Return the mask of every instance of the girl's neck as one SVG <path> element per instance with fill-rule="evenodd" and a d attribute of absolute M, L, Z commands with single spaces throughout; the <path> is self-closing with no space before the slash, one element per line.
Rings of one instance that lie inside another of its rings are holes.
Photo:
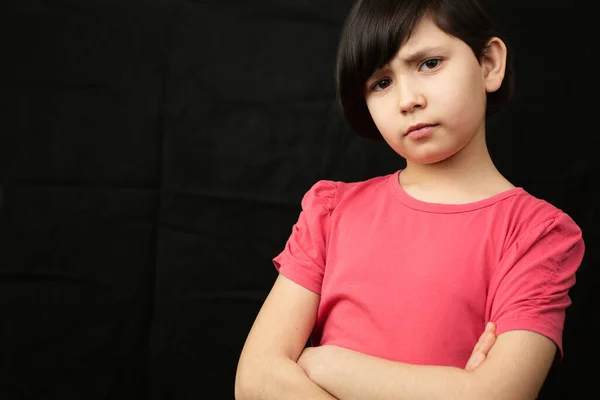
<path fill-rule="evenodd" d="M 445 198 L 450 203 L 476 201 L 515 187 L 507 179 L 503 177 L 494 164 L 488 151 L 485 139 L 485 133 L 481 133 L 473 138 L 461 151 L 445 160 L 432 164 L 419 164 L 408 162 L 406 168 L 401 172 L 399 184 L 410 194 L 425 201 L 429 198 L 439 200 Z"/>

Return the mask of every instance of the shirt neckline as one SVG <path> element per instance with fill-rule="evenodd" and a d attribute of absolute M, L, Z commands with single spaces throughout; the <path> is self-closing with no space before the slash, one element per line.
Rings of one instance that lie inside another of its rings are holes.
<path fill-rule="evenodd" d="M 461 204 L 453 204 L 431 203 L 419 200 L 406 193 L 399 182 L 399 175 L 402 170 L 397 171 L 388 177 L 388 185 L 393 195 L 403 204 L 413 209 L 427 212 L 438 213 L 459 213 L 472 211 L 487 207 L 506 199 L 525 192 L 522 187 L 517 187 L 509 189 L 484 199 L 473 202 Z"/>

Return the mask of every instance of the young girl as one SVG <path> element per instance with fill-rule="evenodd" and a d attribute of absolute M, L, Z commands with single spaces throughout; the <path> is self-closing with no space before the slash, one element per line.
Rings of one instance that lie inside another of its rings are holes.
<path fill-rule="evenodd" d="M 568 214 L 514 186 L 497 171 L 486 148 L 485 117 L 497 110 L 510 98 L 512 81 L 508 50 L 476 0 L 358 0 L 347 18 L 338 52 L 337 83 L 342 109 L 351 127 L 364 136 L 381 138 L 407 162 L 405 170 L 359 183 L 318 181 L 302 199 L 302 211 L 283 252 L 273 259 L 279 275 L 252 328 L 241 355 L 236 378 L 236 399 L 467 399 L 535 399 L 554 360 L 562 355 L 562 330 L 571 287 L 585 250 L 580 230 Z M 497 337 L 484 362 L 476 368 L 464 368 L 486 323 L 494 322 Z M 311 332 L 313 347 L 302 350 Z"/>

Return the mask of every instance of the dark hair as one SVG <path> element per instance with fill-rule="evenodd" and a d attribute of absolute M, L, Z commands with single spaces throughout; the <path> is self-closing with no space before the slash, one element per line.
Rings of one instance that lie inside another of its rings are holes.
<path fill-rule="evenodd" d="M 368 110 L 365 99 L 365 83 L 375 70 L 384 66 L 396 55 L 399 49 L 409 38 L 416 26 L 423 17 L 431 17 L 438 27 L 446 33 L 463 41 L 471 48 L 478 60 L 482 60 L 489 38 L 501 36 L 477 0 L 358 0 L 350 11 L 344 25 L 338 50 L 335 76 L 336 80 L 338 101 L 345 117 L 351 128 L 362 136 L 373 139 L 382 138 Z M 508 51 L 505 76 L 501 87 L 495 92 L 487 94 L 486 115 L 489 116 L 503 107 L 510 101 L 514 88 L 514 76 L 511 52 Z"/>

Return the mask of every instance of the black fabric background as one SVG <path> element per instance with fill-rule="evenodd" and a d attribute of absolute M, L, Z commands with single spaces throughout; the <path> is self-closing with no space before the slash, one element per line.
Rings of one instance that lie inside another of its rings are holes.
<path fill-rule="evenodd" d="M 235 368 L 241 347 L 253 320 L 276 275 L 270 260 L 282 249 L 298 216 L 301 196 L 317 179 L 360 180 L 402 169 L 403 161 L 384 145 L 360 139 L 346 127 L 334 103 L 333 66 L 339 31 L 352 1 L 301 0 L 170 0 L 13 0 L 0 6 L 0 399 L 232 399 Z M 574 399 L 597 386 L 589 373 L 597 357 L 598 228 L 596 70 L 593 60 L 597 38 L 592 32 L 592 12 L 576 2 L 488 1 L 490 12 L 505 29 L 516 56 L 517 96 L 512 106 L 489 122 L 489 147 L 500 170 L 515 184 L 567 211 L 583 229 L 587 250 L 567 315 L 564 361 L 551 372 L 539 399 Z"/>

